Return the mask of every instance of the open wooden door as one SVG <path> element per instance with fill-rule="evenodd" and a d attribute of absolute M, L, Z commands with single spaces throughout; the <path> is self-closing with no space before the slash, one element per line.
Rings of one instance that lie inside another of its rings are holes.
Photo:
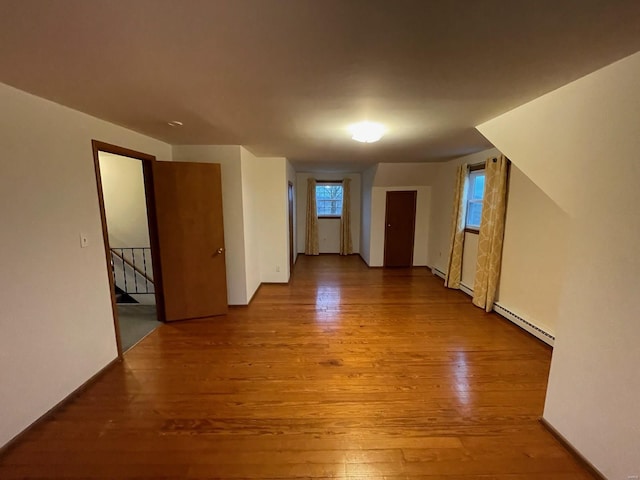
<path fill-rule="evenodd" d="M 221 170 L 218 164 L 177 162 L 154 162 L 152 170 L 158 247 L 163 297 L 164 320 L 172 321 L 221 315 L 227 313 L 227 296 L 221 184 Z"/>

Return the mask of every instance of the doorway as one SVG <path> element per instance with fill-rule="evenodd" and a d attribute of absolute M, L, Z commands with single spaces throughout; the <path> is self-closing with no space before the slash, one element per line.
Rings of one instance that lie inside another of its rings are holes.
<path fill-rule="evenodd" d="M 147 285 L 149 278 L 142 278 L 152 275 L 153 293 L 143 292 L 155 298 L 156 320 L 167 322 L 211 317 L 225 314 L 228 308 L 222 199 L 221 168 L 220 164 L 209 163 L 156 161 L 154 156 L 93 140 L 92 146 L 105 248 L 105 255 L 113 307 L 116 337 L 119 356 L 124 352 L 116 296 L 116 279 L 113 272 L 119 262 L 122 269 L 128 270 L 127 285 L 138 282 Z M 150 255 L 138 257 L 137 263 L 124 252 L 114 252 L 111 245 L 105 205 L 101 172 L 100 152 L 141 160 Z M 147 268 L 146 275 L 140 274 L 140 258 Z M 136 290 L 128 295 L 135 299 L 141 292 Z M 149 258 L 152 264 L 150 270 L 148 266 Z"/>
<path fill-rule="evenodd" d="M 384 267 L 410 267 L 413 263 L 413 257 L 415 230 L 415 223 L 417 191 L 387 191 L 386 196 L 385 225 L 384 260 Z"/>
<path fill-rule="evenodd" d="M 294 232 L 294 188 L 292 182 L 288 182 L 288 208 L 289 236 L 289 252 L 290 272 L 290 276 L 292 273 L 295 260 Z"/>
<path fill-rule="evenodd" d="M 105 247 L 110 273 L 115 328 L 119 355 L 125 353 L 160 325 L 157 304 L 157 277 L 154 273 L 156 248 L 151 240 L 158 237 L 153 225 L 150 199 L 152 188 L 150 177 L 151 163 L 154 157 L 94 141 L 94 157 L 102 217 Z"/>

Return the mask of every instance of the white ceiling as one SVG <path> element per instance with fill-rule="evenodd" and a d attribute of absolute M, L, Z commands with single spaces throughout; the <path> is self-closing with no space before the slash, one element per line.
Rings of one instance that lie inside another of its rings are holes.
<path fill-rule="evenodd" d="M 374 162 L 439 161 L 490 147 L 474 126 L 610 63 L 640 50 L 640 0 L 159 0 L 111 1 L 92 0 L 22 1 L 0 0 L 0 81 L 173 144 L 242 144 L 259 156 L 287 156 L 300 168 L 359 169 Z M 390 132 L 377 144 L 353 143 L 345 127 L 364 119 L 385 123 Z M 171 120 L 181 120 L 185 125 L 177 129 L 166 124 Z"/>

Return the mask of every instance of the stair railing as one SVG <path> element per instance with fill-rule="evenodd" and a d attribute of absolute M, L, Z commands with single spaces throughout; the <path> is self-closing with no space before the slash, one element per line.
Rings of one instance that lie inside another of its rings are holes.
<path fill-rule="evenodd" d="M 154 286 L 151 262 L 151 251 L 150 247 L 117 247 L 111 249 L 111 262 L 114 279 L 115 284 L 127 294 L 154 294 Z M 116 266 L 120 267 L 118 270 Z"/>

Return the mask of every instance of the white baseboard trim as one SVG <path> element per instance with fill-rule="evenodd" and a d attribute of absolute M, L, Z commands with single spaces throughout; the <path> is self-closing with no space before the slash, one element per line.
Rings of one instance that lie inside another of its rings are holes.
<path fill-rule="evenodd" d="M 445 275 L 446 276 L 444 272 L 440 270 L 435 267 L 434 266 L 431 270 L 433 274 L 443 279 L 445 279 Z"/>
<path fill-rule="evenodd" d="M 460 285 L 460 290 L 461 290 L 468 295 L 468 296 L 473 297 L 473 289 L 466 285 L 462 283 Z"/>
<path fill-rule="evenodd" d="M 494 311 L 521 328 L 541 340 L 545 343 L 553 347 L 555 342 L 555 337 L 551 334 L 538 326 L 528 321 L 501 305 L 497 303 L 494 306 Z"/>
<path fill-rule="evenodd" d="M 529 321 L 498 303 L 494 303 L 494 311 L 504 318 L 505 318 L 550 346 L 554 347 L 555 338 L 552 334 L 546 331 L 542 328 Z M 460 290 L 472 297 L 473 295 L 473 289 L 466 285 L 461 283 Z M 446 274 L 440 270 L 434 267 L 432 269 L 432 273 L 440 278 L 445 279 Z"/>

